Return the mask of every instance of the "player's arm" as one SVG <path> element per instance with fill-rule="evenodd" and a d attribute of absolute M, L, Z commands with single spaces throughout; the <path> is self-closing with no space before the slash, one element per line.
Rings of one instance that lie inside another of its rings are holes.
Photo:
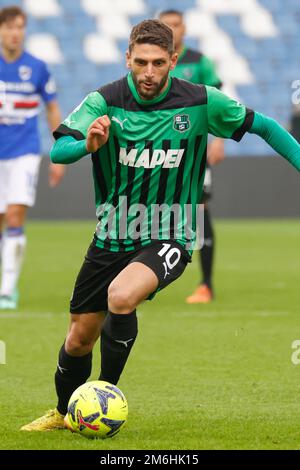
<path fill-rule="evenodd" d="M 52 148 L 50 154 L 51 161 L 54 163 L 59 163 L 68 164 L 76 162 L 88 154 L 93 153 L 100 149 L 107 142 L 109 135 L 110 120 L 108 116 L 105 115 L 98 118 L 89 126 L 86 139 L 77 141 L 72 135 L 60 137 L 55 143 Z"/>
<path fill-rule="evenodd" d="M 48 124 L 51 133 L 57 128 L 61 121 L 61 115 L 58 103 L 56 99 L 46 102 L 46 112 Z M 50 163 L 49 168 L 49 183 L 50 187 L 54 187 L 58 185 L 63 178 L 65 173 L 65 166 L 63 165 Z"/>
<path fill-rule="evenodd" d="M 53 134 L 56 141 L 51 150 L 50 157 L 52 162 L 57 163 L 63 163 L 67 164 L 75 162 L 86 155 L 94 152 L 104 145 L 108 139 L 110 122 L 107 113 L 107 105 L 102 95 L 98 92 L 93 92 L 88 95 L 62 123 L 58 127 Z"/>
<path fill-rule="evenodd" d="M 86 142 L 86 146 L 88 153 L 93 153 L 99 150 L 102 146 L 106 144 L 109 136 L 109 130 L 111 123 L 109 117 L 105 115 L 98 118 L 89 126 L 87 136 Z"/>
<path fill-rule="evenodd" d="M 49 129 L 50 129 L 51 133 L 58 127 L 61 121 L 61 115 L 59 107 L 57 100 L 52 100 L 46 103 L 46 112 Z"/>
<path fill-rule="evenodd" d="M 207 162 L 211 165 L 215 165 L 222 162 L 225 159 L 224 141 L 222 138 L 218 138 L 216 137 L 208 144 L 207 155 Z"/>
<path fill-rule="evenodd" d="M 43 62 L 41 62 L 40 67 L 40 78 L 38 86 L 38 91 L 42 98 L 45 104 L 47 120 L 50 131 L 52 133 L 54 129 L 58 126 L 61 120 L 61 116 L 56 94 L 56 86 L 55 82 L 48 69 L 46 64 Z M 55 165 L 50 162 L 49 167 L 49 174 L 48 178 L 50 187 L 54 187 L 58 185 L 61 181 L 65 173 L 65 167 L 62 165 Z"/>
<path fill-rule="evenodd" d="M 292 164 L 297 169 L 300 171 L 300 146 L 294 137 L 275 120 L 255 111 L 253 123 L 249 131 L 249 132 L 257 135 L 264 139 L 276 152 Z"/>
<path fill-rule="evenodd" d="M 300 146 L 296 140 L 281 126 L 276 121 L 261 114 L 255 112 L 225 95 L 219 91 L 210 87 L 206 87 L 207 91 L 208 105 L 208 131 L 217 137 L 230 138 L 236 141 L 240 141 L 246 132 L 257 134 L 262 138 L 277 152 L 286 159 L 296 168 L 300 171 Z"/>

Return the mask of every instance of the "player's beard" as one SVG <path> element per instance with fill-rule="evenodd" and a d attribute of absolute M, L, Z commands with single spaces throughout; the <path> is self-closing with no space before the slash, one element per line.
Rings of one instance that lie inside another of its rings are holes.
<path fill-rule="evenodd" d="M 138 93 L 141 98 L 145 100 L 151 100 L 159 96 L 166 84 L 169 76 L 168 73 L 158 82 L 151 80 L 142 79 L 138 80 L 136 76 L 132 73 L 132 77 Z M 148 84 L 152 86 L 148 89 L 144 87 L 143 88 L 143 84 Z"/>

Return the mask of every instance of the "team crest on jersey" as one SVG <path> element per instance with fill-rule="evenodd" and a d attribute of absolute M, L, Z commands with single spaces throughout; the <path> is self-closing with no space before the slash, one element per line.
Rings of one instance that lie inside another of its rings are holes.
<path fill-rule="evenodd" d="M 19 78 L 20 76 L 21 80 L 26 81 L 30 79 L 32 75 L 32 70 L 29 66 L 23 65 L 19 67 Z"/>
<path fill-rule="evenodd" d="M 177 115 L 174 117 L 174 121 L 173 125 L 174 129 L 180 132 L 184 132 L 190 128 L 190 124 L 189 115 L 185 114 L 181 114 L 183 115 Z"/>

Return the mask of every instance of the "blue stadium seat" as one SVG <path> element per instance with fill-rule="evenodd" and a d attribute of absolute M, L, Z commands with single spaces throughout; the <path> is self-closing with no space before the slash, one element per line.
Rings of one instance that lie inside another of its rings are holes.
<path fill-rule="evenodd" d="M 242 33 L 241 34 L 240 22 L 239 17 L 236 15 L 217 15 L 216 20 L 217 18 L 217 22 L 222 29 L 227 32 L 232 36 L 236 36 L 240 37 Z"/>
<path fill-rule="evenodd" d="M 1 8 L 8 7 L 8 6 L 12 6 L 12 4 L 16 6 L 22 7 L 22 0 L 14 0 L 13 2 L 10 0 L 1 0 Z"/>

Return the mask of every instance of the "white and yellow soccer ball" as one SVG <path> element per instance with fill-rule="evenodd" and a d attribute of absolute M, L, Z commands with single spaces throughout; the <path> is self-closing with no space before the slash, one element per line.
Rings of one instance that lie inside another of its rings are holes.
<path fill-rule="evenodd" d="M 105 438 L 114 436 L 119 432 L 126 422 L 128 414 L 128 406 L 126 398 L 120 389 L 111 383 L 103 381 L 92 381 L 84 384 L 77 388 L 72 395 L 69 401 L 67 414 L 65 418 L 65 424 L 70 430 L 88 438 Z"/>

